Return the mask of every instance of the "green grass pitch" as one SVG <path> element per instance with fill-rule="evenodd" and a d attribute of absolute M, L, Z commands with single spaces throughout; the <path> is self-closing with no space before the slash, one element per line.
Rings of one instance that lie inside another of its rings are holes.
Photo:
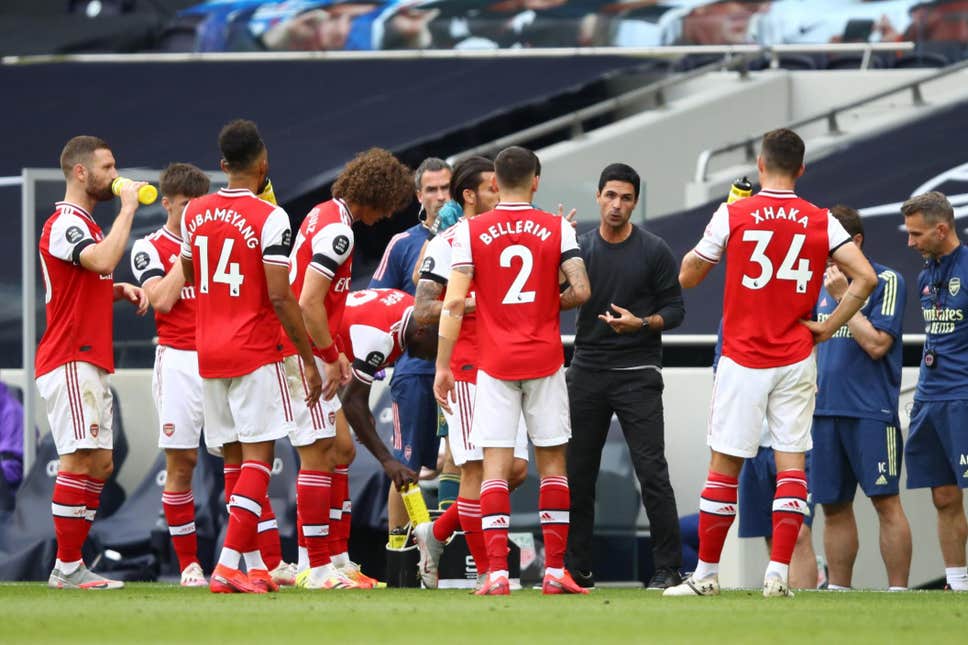
<path fill-rule="evenodd" d="M 968 594 L 937 592 L 881 593 L 875 592 L 802 592 L 792 599 L 763 599 L 757 591 L 730 591 L 717 598 L 662 598 L 659 592 L 624 589 L 599 589 L 590 595 L 545 597 L 533 589 L 514 592 L 510 598 L 478 598 L 458 590 L 387 590 L 314 592 L 290 589 L 267 595 L 213 595 L 205 589 L 187 589 L 161 584 L 130 584 L 123 590 L 106 592 L 49 590 L 41 583 L 0 584 L 0 643 L 223 643 L 398 643 L 410 645 L 448 643 L 701 643 L 708 645 L 743 643 L 878 643 L 968 643 Z"/>

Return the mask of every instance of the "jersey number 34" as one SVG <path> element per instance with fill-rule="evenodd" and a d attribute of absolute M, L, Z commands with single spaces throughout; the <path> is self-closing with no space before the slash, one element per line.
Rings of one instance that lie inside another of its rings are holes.
<path fill-rule="evenodd" d="M 774 266 L 772 261 L 765 253 L 775 232 L 768 230 L 761 230 L 749 229 L 744 231 L 742 239 L 745 242 L 755 242 L 756 246 L 751 253 L 750 262 L 757 264 L 761 273 L 757 276 L 742 275 L 742 286 L 756 291 L 766 286 L 774 277 Z M 806 293 L 809 282 L 813 274 L 810 268 L 810 259 L 798 258 L 807 237 L 803 234 L 794 234 L 789 247 L 785 254 L 784 258 L 775 274 L 776 280 L 787 280 L 796 282 L 796 293 Z"/>

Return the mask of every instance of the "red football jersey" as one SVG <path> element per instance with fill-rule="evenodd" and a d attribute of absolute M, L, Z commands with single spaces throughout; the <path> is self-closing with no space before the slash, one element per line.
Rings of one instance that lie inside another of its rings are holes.
<path fill-rule="evenodd" d="M 406 349 L 405 330 L 412 315 L 414 298 L 406 292 L 394 289 L 369 289 L 349 293 L 346 299 L 346 307 L 342 320 L 340 331 L 347 357 L 351 361 L 354 377 L 365 383 L 371 383 L 377 371 L 394 363 Z"/>
<path fill-rule="evenodd" d="M 479 367 L 492 377 L 504 380 L 521 380 L 545 377 L 557 371 L 563 365 L 563 348 L 560 336 L 559 314 L 560 310 L 558 273 L 560 265 L 567 259 L 578 256 L 578 246 L 573 228 L 564 218 L 536 209 L 526 203 L 500 203 L 495 209 L 457 225 L 453 247 L 452 267 L 473 266 L 478 321 Z"/>
<path fill-rule="evenodd" d="M 157 231 L 134 242 L 131 253 L 131 267 L 136 280 L 143 286 L 151 280 L 163 278 L 179 260 L 183 240 L 163 226 Z M 187 283 L 182 287 L 180 297 L 167 314 L 154 311 L 159 344 L 176 349 L 194 351 L 196 347 L 195 338 L 196 311 L 195 302 L 195 290 L 193 284 Z"/>
<path fill-rule="evenodd" d="M 297 299 L 301 293 L 307 269 L 316 271 L 331 280 L 330 288 L 324 300 L 330 334 L 341 351 L 345 351 L 345 342 L 338 340 L 340 326 L 351 281 L 354 240 L 351 213 L 342 199 L 333 199 L 316 206 L 311 210 L 301 225 L 290 255 L 290 283 Z M 284 354 L 288 356 L 297 353 L 295 348 L 283 331 Z M 314 347 L 314 354 L 321 356 L 321 351 Z"/>
<path fill-rule="evenodd" d="M 249 374 L 259 367 L 282 360 L 279 321 L 269 299 L 264 264 L 288 267 L 288 251 L 291 233 L 287 214 L 280 208 L 260 199 L 246 189 L 223 189 L 215 193 L 191 200 L 186 207 L 182 224 L 182 256 L 192 261 L 196 288 L 196 336 L 200 376 L 207 378 L 228 378 Z"/>
<path fill-rule="evenodd" d="M 723 354 L 746 368 L 769 368 L 793 364 L 809 357 L 814 345 L 811 332 L 798 321 L 810 318 L 821 287 L 828 255 L 851 238 L 836 219 L 826 210 L 799 198 L 791 191 L 764 190 L 756 195 L 718 208 L 694 252 L 701 258 L 714 263 L 719 261 L 724 252 L 727 260 L 723 310 Z"/>
<path fill-rule="evenodd" d="M 476 311 L 464 314 L 459 337 L 453 349 L 450 365 L 456 381 L 477 383 L 478 355 L 477 319 Z M 453 226 L 431 240 L 427 246 L 421 268 L 421 278 L 435 281 L 444 286 L 444 291 L 439 298 L 443 300 L 451 270 L 453 253 L 452 249 L 456 227 Z M 475 297 L 473 283 L 468 297 Z"/>
<path fill-rule="evenodd" d="M 85 269 L 80 264 L 80 254 L 83 249 L 102 240 L 102 230 L 84 208 L 67 202 L 57 202 L 53 213 L 45 223 L 39 244 L 40 259 L 45 285 L 46 318 L 47 326 L 38 346 L 35 358 L 35 375 L 40 376 L 73 360 L 87 362 L 113 373 L 113 309 L 114 295 L 112 274 L 101 275 Z"/>

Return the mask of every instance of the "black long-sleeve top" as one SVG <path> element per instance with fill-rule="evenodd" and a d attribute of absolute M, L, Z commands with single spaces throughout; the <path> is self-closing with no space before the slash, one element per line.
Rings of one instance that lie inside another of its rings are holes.
<path fill-rule="evenodd" d="M 614 244 L 606 242 L 596 228 L 579 236 L 580 253 L 585 263 L 590 280 L 591 297 L 578 311 L 575 351 L 572 364 L 580 367 L 594 369 L 617 369 L 662 367 L 661 331 L 644 329 L 632 333 L 618 334 L 597 317 L 613 303 L 625 308 L 641 318 L 656 314 L 663 318 L 665 330 L 680 326 L 685 312 L 678 276 L 678 266 L 670 248 L 663 239 L 634 225 L 627 240 Z"/>

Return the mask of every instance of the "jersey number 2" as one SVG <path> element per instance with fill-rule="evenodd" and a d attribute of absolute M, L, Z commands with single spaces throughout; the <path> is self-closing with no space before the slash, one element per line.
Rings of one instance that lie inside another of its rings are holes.
<path fill-rule="evenodd" d="M 742 239 L 745 242 L 756 242 L 749 260 L 759 265 L 761 271 L 759 276 L 753 277 L 743 274 L 742 283 L 744 287 L 754 290 L 760 289 L 766 286 L 774 276 L 774 266 L 769 257 L 765 255 L 765 251 L 773 236 L 773 231 L 749 229 L 744 232 Z M 796 293 L 806 293 L 809 282 L 813 274 L 810 268 L 809 259 L 798 257 L 803 247 L 806 238 L 805 234 L 794 234 L 790 245 L 776 274 L 777 280 L 788 280 L 796 282 Z"/>
<path fill-rule="evenodd" d="M 503 250 L 499 258 L 501 268 L 511 268 L 513 258 L 521 258 L 520 270 L 508 289 L 501 304 L 521 304 L 534 302 L 536 296 L 535 291 L 522 291 L 533 269 L 533 257 L 529 248 L 523 245 L 510 245 Z"/>
<path fill-rule="evenodd" d="M 240 289 L 245 277 L 240 273 L 238 262 L 229 262 L 235 239 L 227 238 L 223 242 L 214 274 L 211 279 L 213 283 L 221 283 L 229 285 L 229 295 L 235 297 L 240 296 Z M 199 293 L 208 294 L 209 288 L 208 240 L 207 236 L 196 236 L 195 245 L 198 249 L 201 274 L 198 278 Z"/>

